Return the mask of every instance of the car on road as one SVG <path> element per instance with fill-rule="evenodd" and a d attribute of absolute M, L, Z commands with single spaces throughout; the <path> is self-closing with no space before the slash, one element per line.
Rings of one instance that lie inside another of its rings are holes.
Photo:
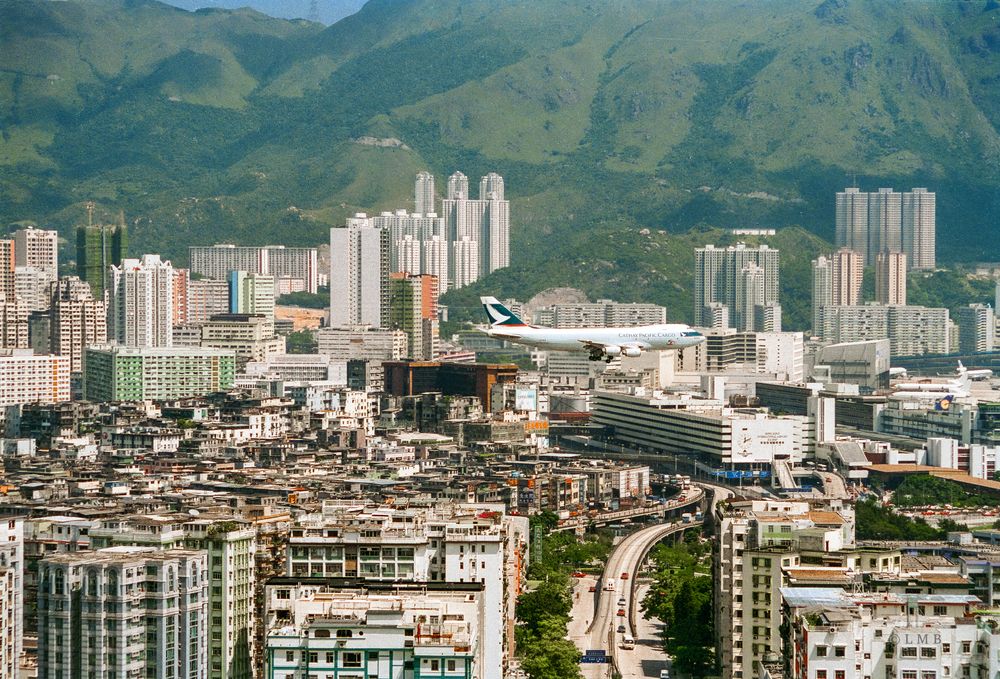
<path fill-rule="evenodd" d="M 625 612 L 624 608 L 619 608 L 617 612 L 617 615 L 620 616 L 625 616 L 626 613 Z"/>
<path fill-rule="evenodd" d="M 664 669 L 662 670 L 661 670 L 659 675 L 659 679 L 670 679 L 670 672 L 668 669 Z"/>
<path fill-rule="evenodd" d="M 616 604 L 620 607 L 622 607 L 626 606 L 627 602 L 625 598 L 621 597 Z"/>
<path fill-rule="evenodd" d="M 627 580 L 629 578 L 629 574 L 627 572 L 623 572 L 621 575 L 621 579 L 623 580 Z"/>
<path fill-rule="evenodd" d="M 588 590 L 590 592 L 596 592 L 596 585 L 591 585 Z"/>
<path fill-rule="evenodd" d="M 617 633 L 621 634 L 625 633 L 626 629 L 624 624 L 620 624 L 617 628 Z"/>
<path fill-rule="evenodd" d="M 585 573 L 581 571 L 574 571 L 571 575 L 576 578 L 582 578 L 587 577 Z"/>

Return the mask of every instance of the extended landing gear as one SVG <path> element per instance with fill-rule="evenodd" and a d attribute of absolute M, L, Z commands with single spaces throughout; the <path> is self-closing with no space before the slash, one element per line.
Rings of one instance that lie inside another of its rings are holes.
<path fill-rule="evenodd" d="M 592 349 L 589 354 L 589 361 L 597 361 L 605 359 L 605 354 L 603 350 L 599 349 Z M 610 356 L 606 360 L 610 361 Z"/>

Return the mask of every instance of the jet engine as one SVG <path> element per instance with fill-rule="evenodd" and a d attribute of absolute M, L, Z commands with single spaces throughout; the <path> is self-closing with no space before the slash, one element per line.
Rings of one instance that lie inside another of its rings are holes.
<path fill-rule="evenodd" d="M 618 356 L 622 354 L 622 347 L 613 345 L 603 347 L 604 354 L 609 357 L 613 357 Z"/>
<path fill-rule="evenodd" d="M 627 357 L 634 358 L 641 356 L 642 350 L 638 347 L 625 347 L 622 352 L 623 355 Z"/>

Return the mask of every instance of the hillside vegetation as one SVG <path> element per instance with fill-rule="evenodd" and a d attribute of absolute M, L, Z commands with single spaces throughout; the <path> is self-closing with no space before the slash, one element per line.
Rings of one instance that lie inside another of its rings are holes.
<path fill-rule="evenodd" d="M 96 201 L 98 216 L 124 209 L 134 225 L 134 246 L 185 261 L 187 244 L 228 240 L 316 245 L 346 214 L 411 206 L 413 174 L 428 167 L 440 178 L 459 168 L 472 178 L 491 170 L 504 174 L 513 204 L 514 268 L 487 281 L 494 289 L 533 293 L 553 279 L 618 299 L 662 301 L 676 319 L 690 315 L 690 248 L 706 236 L 690 228 L 779 227 L 781 244 L 793 271 L 814 250 L 833 237 L 833 192 L 855 182 L 865 188 L 927 186 L 938 193 L 939 251 L 942 259 L 995 259 L 1000 195 L 1000 5 L 991 0 L 956 3 L 894 3 L 870 0 L 775 0 L 763 3 L 633 0 L 605 3 L 570 0 L 376 0 L 333 26 L 275 19 L 248 10 L 188 12 L 149 0 L 0 1 L 0 211 L 3 225 L 29 219 L 67 231 L 84 217 L 83 202 Z M 788 325 L 802 327 L 805 288 L 784 299 Z M 383 146 L 359 142 L 363 137 L 400 140 Z"/>

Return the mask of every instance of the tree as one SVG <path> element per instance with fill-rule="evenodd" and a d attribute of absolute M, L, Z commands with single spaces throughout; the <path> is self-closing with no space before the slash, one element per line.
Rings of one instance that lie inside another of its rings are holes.
<path fill-rule="evenodd" d="M 579 679 L 581 675 L 579 667 L 580 652 L 571 641 L 561 638 L 534 638 L 522 647 L 521 651 L 522 655 L 521 668 L 533 679 Z"/>
<path fill-rule="evenodd" d="M 712 580 L 707 573 L 709 555 L 705 546 L 698 540 L 685 539 L 680 545 L 668 547 L 660 544 L 650 554 L 657 568 L 654 582 L 642 603 L 646 618 L 655 617 L 665 623 L 664 646 L 666 651 L 674 657 L 674 667 L 696 678 L 714 674 L 716 664 L 714 630 L 712 612 Z"/>
<path fill-rule="evenodd" d="M 944 533 L 930 525 L 922 518 L 912 519 L 897 513 L 873 500 L 865 500 L 857 503 L 855 507 L 856 523 L 856 538 L 864 540 L 904 540 L 911 541 L 934 540 L 944 537 Z"/>
<path fill-rule="evenodd" d="M 558 526 L 559 518 L 557 514 L 550 510 L 546 510 L 533 515 L 529 519 L 529 523 L 532 531 L 538 526 L 547 534 L 552 531 Z"/>
<path fill-rule="evenodd" d="M 563 583 L 549 582 L 543 582 L 535 590 L 521 595 L 518 599 L 516 607 L 517 618 L 524 624 L 527 630 L 533 633 L 537 633 L 544 619 L 550 617 L 567 618 L 572 606 L 572 601 L 567 587 Z"/>
<path fill-rule="evenodd" d="M 303 330 L 290 333 L 286 338 L 287 353 L 294 354 L 305 354 L 316 353 L 317 343 L 314 334 L 308 330 Z"/>

